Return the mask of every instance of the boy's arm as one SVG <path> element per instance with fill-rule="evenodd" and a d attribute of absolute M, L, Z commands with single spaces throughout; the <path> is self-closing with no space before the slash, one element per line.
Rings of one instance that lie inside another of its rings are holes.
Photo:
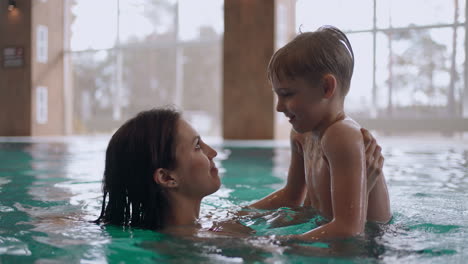
<path fill-rule="evenodd" d="M 250 208 L 265 209 L 274 209 L 282 207 L 292 207 L 299 206 L 303 203 L 306 190 L 303 153 L 301 145 L 298 141 L 299 134 L 291 130 L 290 138 L 291 160 L 288 172 L 287 181 L 286 185 L 282 189 L 278 190 L 249 206 Z"/>
<path fill-rule="evenodd" d="M 332 221 L 297 237 L 297 238 L 307 240 L 326 239 L 342 237 L 348 237 L 360 234 L 364 231 L 367 210 L 366 159 L 362 135 L 358 129 L 342 123 L 330 127 L 322 139 L 322 148 L 329 165 L 331 185 L 331 192 L 333 216 Z"/>

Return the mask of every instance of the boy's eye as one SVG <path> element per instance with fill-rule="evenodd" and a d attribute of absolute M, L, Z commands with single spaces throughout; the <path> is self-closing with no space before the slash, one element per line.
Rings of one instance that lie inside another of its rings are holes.
<path fill-rule="evenodd" d="M 278 96 L 283 97 L 289 97 L 293 95 L 292 93 L 281 93 L 283 94 L 278 94 Z"/>

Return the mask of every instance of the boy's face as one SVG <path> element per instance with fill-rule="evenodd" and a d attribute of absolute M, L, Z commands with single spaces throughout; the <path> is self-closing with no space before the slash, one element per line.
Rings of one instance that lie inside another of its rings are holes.
<path fill-rule="evenodd" d="M 323 121 L 327 114 L 327 103 L 323 96 L 324 94 L 319 85 L 313 85 L 302 78 L 297 78 L 293 80 L 282 80 L 280 81 L 275 78 L 272 82 L 273 90 L 277 94 L 278 100 L 276 110 L 285 114 L 295 131 L 299 133 L 303 133 L 313 131 L 319 131 L 323 122 Z"/>

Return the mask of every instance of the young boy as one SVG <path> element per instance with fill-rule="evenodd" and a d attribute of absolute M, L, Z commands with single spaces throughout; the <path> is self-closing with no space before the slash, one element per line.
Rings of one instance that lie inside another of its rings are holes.
<path fill-rule="evenodd" d="M 378 177 L 368 182 L 369 164 L 366 169 L 366 150 L 359 124 L 346 115 L 344 111 L 344 99 L 349 89 L 354 65 L 354 55 L 349 41 L 343 32 L 333 26 L 324 26 L 313 32 L 301 33 L 296 38 L 276 52 L 272 57 L 268 67 L 268 76 L 278 100 L 276 110 L 285 114 L 292 126 L 291 137 L 291 160 L 286 186 L 250 206 L 261 209 L 272 209 L 285 206 L 312 206 L 331 221 L 306 233 L 293 237 L 298 239 L 313 240 L 355 236 L 363 233 L 366 221 L 385 223 L 391 219 L 389 200 L 386 184 L 381 170 L 377 170 Z M 376 162 L 382 167 L 383 159 L 380 155 L 380 160 Z"/>

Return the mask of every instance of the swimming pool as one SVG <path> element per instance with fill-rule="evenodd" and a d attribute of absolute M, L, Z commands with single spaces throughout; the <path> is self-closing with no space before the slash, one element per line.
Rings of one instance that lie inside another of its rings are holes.
<path fill-rule="evenodd" d="M 364 238 L 330 243 L 277 243 L 271 236 L 292 233 L 301 233 L 317 225 L 318 218 L 292 225 L 277 225 L 278 221 L 287 223 L 289 219 L 305 217 L 310 213 L 284 208 L 277 211 L 266 211 L 263 217 L 240 219 L 244 224 L 256 230 L 257 234 L 247 239 L 213 236 L 198 240 L 185 240 L 150 231 L 136 230 L 125 230 L 115 227 L 104 228 L 88 222 L 98 217 L 101 200 L 101 180 L 104 162 L 104 154 L 108 137 L 79 137 L 62 140 L 24 140 L 27 142 L 12 142 L 4 138 L 0 145 L 0 263 L 163 263 L 167 262 L 188 263 L 196 262 L 213 263 L 299 263 L 307 262 L 332 263 L 465 263 L 468 256 L 468 144 L 461 141 L 446 140 L 436 141 L 397 139 L 384 139 L 380 141 L 386 158 L 385 169 L 394 217 L 391 223 L 383 227 L 380 231 L 371 225 L 367 227 L 369 235 Z M 203 201 L 200 216 L 202 225 L 208 225 L 212 222 L 229 218 L 240 207 L 260 198 L 283 185 L 288 163 L 288 147 L 283 145 L 253 144 L 228 143 L 215 145 L 219 153 L 217 162 L 221 172 L 223 185 L 220 190 Z"/>

